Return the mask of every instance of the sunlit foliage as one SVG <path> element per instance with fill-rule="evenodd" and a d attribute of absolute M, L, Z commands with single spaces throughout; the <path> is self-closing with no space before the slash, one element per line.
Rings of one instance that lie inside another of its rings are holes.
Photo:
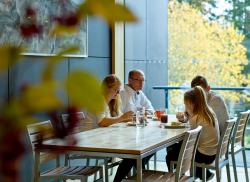
<path fill-rule="evenodd" d="M 246 49 L 242 44 L 244 37 L 244 35 L 240 33 L 232 26 L 222 26 L 216 22 L 211 22 L 205 19 L 200 12 L 189 5 L 185 3 L 179 3 L 175 1 L 171 1 L 168 8 L 169 16 L 168 20 L 169 44 L 168 52 L 169 62 L 169 85 L 180 86 L 184 84 L 188 84 L 188 86 L 193 77 L 198 74 L 206 77 L 212 86 L 234 87 L 247 85 L 249 82 L 246 75 L 242 75 L 242 71 L 247 62 L 246 53 Z M 239 93 L 225 92 L 225 97 L 231 100 L 238 101 L 243 95 Z M 176 102 L 176 97 L 170 96 L 174 99 L 171 100 L 172 104 Z"/>

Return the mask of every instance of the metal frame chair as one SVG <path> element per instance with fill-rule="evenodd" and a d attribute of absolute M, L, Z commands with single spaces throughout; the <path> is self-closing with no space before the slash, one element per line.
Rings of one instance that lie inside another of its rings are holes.
<path fill-rule="evenodd" d="M 194 179 L 193 175 L 194 167 L 194 159 L 199 138 L 202 127 L 198 126 L 196 129 L 192 130 L 186 132 L 181 148 L 178 158 L 176 170 L 175 172 L 167 172 L 148 170 L 144 170 L 142 175 L 143 181 L 148 182 L 156 181 L 159 182 L 163 182 L 172 181 L 176 182 L 193 181 Z M 136 176 L 133 176 L 126 179 L 123 181 L 134 181 L 136 180 Z M 185 176 L 185 173 L 190 170 L 190 176 Z"/>
<path fill-rule="evenodd" d="M 243 159 L 244 165 L 245 174 L 246 178 L 246 181 L 249 182 L 249 178 L 247 168 L 246 154 L 245 152 L 246 148 L 245 147 L 245 143 L 244 139 L 247 123 L 249 119 L 250 114 L 250 110 L 249 110 L 245 112 L 241 112 L 239 117 L 235 125 L 232 136 L 231 143 L 231 147 L 229 153 L 230 155 L 231 153 L 233 167 L 235 182 L 238 182 L 237 172 L 237 168 L 235 159 L 235 155 L 239 153 L 240 152 L 242 152 Z"/>
<path fill-rule="evenodd" d="M 100 177 L 97 181 L 103 181 L 103 172 L 102 167 L 98 166 L 76 166 L 72 167 L 68 166 L 60 166 L 59 159 L 59 155 L 58 155 L 51 153 L 41 153 L 40 158 L 36 159 L 34 168 L 39 170 L 39 166 L 35 166 L 40 164 L 51 160 L 56 160 L 56 167 L 52 169 L 50 169 L 44 172 L 40 172 L 39 176 L 37 176 L 33 175 L 33 181 L 40 181 L 40 178 L 47 179 L 63 179 L 61 180 L 70 179 L 79 179 L 82 181 L 87 182 L 88 177 L 95 174 L 95 173 L 99 172 L 100 176 Z M 53 138 L 54 136 L 52 131 L 53 129 L 50 120 L 34 124 L 28 125 L 27 128 L 33 154 L 35 149 L 34 146 L 36 143 L 41 142 L 42 138 L 44 140 Z"/>
<path fill-rule="evenodd" d="M 217 147 L 216 157 L 214 162 L 210 164 L 199 163 L 195 163 L 195 166 L 203 168 L 202 169 L 202 175 L 203 181 L 206 181 L 206 169 L 211 169 L 216 171 L 216 176 L 217 182 L 219 182 L 221 178 L 221 173 L 220 175 L 221 170 L 219 170 L 225 166 L 226 166 L 227 172 L 227 177 L 229 182 L 231 181 L 230 174 L 228 153 L 229 151 L 229 145 L 231 136 L 236 120 L 236 118 L 235 118 L 227 121 L 224 126 L 224 131 L 222 131 L 222 133 L 220 137 L 219 143 Z"/>

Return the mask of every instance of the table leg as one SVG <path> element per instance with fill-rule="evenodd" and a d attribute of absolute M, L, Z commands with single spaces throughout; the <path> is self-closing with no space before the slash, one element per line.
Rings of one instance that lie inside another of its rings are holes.
<path fill-rule="evenodd" d="M 35 161 L 34 172 L 33 181 L 35 182 L 39 182 L 40 180 L 40 152 L 39 151 L 35 151 Z"/>
<path fill-rule="evenodd" d="M 137 158 L 137 182 L 142 182 L 142 159 L 141 158 Z"/>
<path fill-rule="evenodd" d="M 104 178 L 105 180 L 103 181 L 108 182 L 109 180 L 108 167 L 108 158 L 105 158 L 104 161 Z"/>

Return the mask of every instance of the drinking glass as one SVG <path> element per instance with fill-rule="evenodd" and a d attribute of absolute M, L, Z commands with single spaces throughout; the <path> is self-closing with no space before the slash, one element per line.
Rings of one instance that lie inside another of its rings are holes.
<path fill-rule="evenodd" d="M 168 115 L 166 114 L 162 114 L 160 119 L 161 121 L 161 123 L 167 123 L 168 121 Z"/>
<path fill-rule="evenodd" d="M 176 118 L 180 121 L 184 121 L 185 117 L 184 106 L 182 105 L 180 105 L 176 107 Z"/>
<path fill-rule="evenodd" d="M 136 125 L 140 127 L 144 127 L 146 122 L 145 112 L 145 110 L 143 114 L 143 111 L 137 111 L 136 114 Z"/>
<path fill-rule="evenodd" d="M 168 113 L 167 112 L 165 108 L 159 108 L 161 109 L 157 109 L 155 112 L 155 116 L 160 120 L 161 119 L 161 115 L 164 114 Z"/>

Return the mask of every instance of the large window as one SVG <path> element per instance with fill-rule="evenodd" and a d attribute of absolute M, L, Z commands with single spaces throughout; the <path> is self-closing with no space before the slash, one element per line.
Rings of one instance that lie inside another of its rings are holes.
<path fill-rule="evenodd" d="M 250 6 L 248 0 L 234 1 L 234 4 L 228 0 L 215 1 L 215 4 L 209 4 L 206 0 L 197 2 L 198 1 L 180 0 L 178 1 L 170 0 L 168 10 L 168 85 L 175 86 L 189 86 L 192 79 L 195 75 L 202 75 L 206 77 L 212 87 L 242 87 L 250 85 L 250 80 L 248 75 L 250 70 L 249 67 L 248 52 L 250 49 L 250 23 Z M 249 93 L 246 91 L 219 91 L 224 97 L 228 106 L 231 117 L 235 115 L 239 112 L 249 109 Z M 176 91 L 170 92 L 170 112 L 175 112 L 176 108 L 183 103 L 182 99 L 183 91 Z M 250 125 L 248 125 L 246 140 L 247 145 L 250 147 Z"/>

